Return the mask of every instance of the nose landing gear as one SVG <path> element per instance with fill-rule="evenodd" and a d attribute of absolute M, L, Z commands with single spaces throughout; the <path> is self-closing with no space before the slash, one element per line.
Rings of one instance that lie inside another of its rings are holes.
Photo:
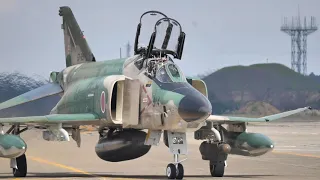
<path fill-rule="evenodd" d="M 183 165 L 179 163 L 175 165 L 171 163 L 169 164 L 168 165 L 166 171 L 168 179 L 183 179 L 184 175 L 184 170 Z"/>
<path fill-rule="evenodd" d="M 184 169 L 182 164 L 181 163 L 182 161 L 179 162 L 178 158 L 178 154 L 174 154 L 174 158 L 175 162 L 173 163 L 168 164 L 166 171 L 166 172 L 168 179 L 183 179 L 184 175 Z"/>
<path fill-rule="evenodd" d="M 174 162 L 167 165 L 166 172 L 167 178 L 170 179 L 183 179 L 184 175 L 184 169 L 182 164 L 180 163 L 186 159 L 179 161 L 179 155 L 182 154 L 187 154 L 187 150 L 186 135 L 185 133 L 169 132 L 166 131 L 164 132 L 168 135 L 163 136 L 168 138 L 166 139 L 165 140 L 165 144 L 169 146 L 171 154 L 172 152 L 174 156 Z"/>

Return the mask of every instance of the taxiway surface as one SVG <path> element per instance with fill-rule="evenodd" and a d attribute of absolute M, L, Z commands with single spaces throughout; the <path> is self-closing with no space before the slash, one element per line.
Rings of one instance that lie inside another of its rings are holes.
<path fill-rule="evenodd" d="M 22 135 L 28 144 L 28 149 L 26 154 L 28 159 L 28 179 L 80 179 L 84 178 L 89 179 L 166 179 L 165 173 L 165 169 L 168 163 L 172 161 L 172 156 L 169 152 L 168 148 L 161 143 L 158 147 L 152 147 L 149 153 L 139 159 L 118 163 L 112 163 L 101 160 L 97 157 L 94 151 L 94 147 L 97 141 L 97 133 L 85 133 L 82 137 L 82 144 L 81 148 L 77 148 L 75 141 L 67 142 L 47 142 L 42 139 L 40 131 L 30 131 Z M 259 157 L 245 157 L 230 155 L 228 159 L 228 166 L 226 169 L 224 179 L 266 179 L 279 180 L 286 179 L 290 180 L 294 179 L 298 180 L 303 179 L 320 179 L 320 123 L 297 123 L 263 123 L 258 126 L 249 126 L 247 131 L 264 133 L 274 140 L 275 144 L 275 149 L 272 153 Z M 199 149 L 200 141 L 193 140 L 193 134 L 188 134 L 189 152 L 188 159 L 183 162 L 185 173 L 185 179 L 222 179 L 220 178 L 214 178 L 210 176 L 208 161 L 202 161 Z M 9 160 L 5 159 L 0 159 L 0 179 L 13 179 L 9 165 Z"/>

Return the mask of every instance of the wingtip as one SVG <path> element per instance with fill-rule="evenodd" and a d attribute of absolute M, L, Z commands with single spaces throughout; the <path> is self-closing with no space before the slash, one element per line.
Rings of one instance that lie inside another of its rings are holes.
<path fill-rule="evenodd" d="M 314 109 L 310 106 L 308 106 L 307 109 L 311 110 Z"/>

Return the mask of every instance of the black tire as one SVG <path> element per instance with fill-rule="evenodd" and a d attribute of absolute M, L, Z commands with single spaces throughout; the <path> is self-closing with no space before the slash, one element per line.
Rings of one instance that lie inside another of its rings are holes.
<path fill-rule="evenodd" d="M 168 178 L 169 179 L 175 179 L 177 175 L 177 170 L 174 164 L 170 163 L 170 165 L 169 163 L 166 170 L 166 174 Z"/>
<path fill-rule="evenodd" d="M 19 169 L 13 168 L 13 173 L 14 177 L 26 177 L 27 173 L 27 164 L 26 155 L 24 154 L 19 157 L 17 159 L 16 157 L 17 167 Z"/>
<path fill-rule="evenodd" d="M 177 174 L 176 179 L 183 179 L 184 175 L 184 169 L 183 165 L 179 163 L 178 166 L 177 170 Z"/>
<path fill-rule="evenodd" d="M 212 177 L 222 177 L 224 176 L 224 172 L 225 168 L 224 163 L 219 163 L 215 165 L 210 165 L 210 172 Z"/>

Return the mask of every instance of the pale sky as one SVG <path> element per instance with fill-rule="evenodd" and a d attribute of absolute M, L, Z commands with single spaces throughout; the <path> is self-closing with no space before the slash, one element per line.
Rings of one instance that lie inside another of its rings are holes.
<path fill-rule="evenodd" d="M 168 1 L 124 0 L 113 1 L 103 0 L 90 1 L 60 0 L 51 1 L 35 0 L 0 0 L 0 59 L 1 63 L 0 72 L 9 72 L 18 71 L 29 75 L 36 74 L 48 78 L 50 71 L 61 71 L 65 66 L 65 60 L 63 34 L 61 28 L 62 18 L 57 14 L 60 6 L 70 6 L 77 19 L 97 60 L 100 61 L 119 57 L 119 47 L 124 48 L 127 41 L 134 42 L 136 28 L 141 14 L 149 10 L 158 10 L 179 21 L 186 35 L 183 59 L 178 63 L 186 75 L 195 75 L 206 71 L 239 64 L 247 65 L 269 61 L 283 64 L 291 68 L 291 45 L 290 36 L 280 31 L 282 18 L 286 16 L 290 18 L 298 14 L 298 4 L 300 8 L 300 15 L 309 17 L 314 16 L 320 21 L 320 0 L 259 0 L 232 0 L 203 0 L 199 1 L 183 0 Z M 320 32 L 315 32 L 308 37 L 308 73 L 320 74 Z"/>

